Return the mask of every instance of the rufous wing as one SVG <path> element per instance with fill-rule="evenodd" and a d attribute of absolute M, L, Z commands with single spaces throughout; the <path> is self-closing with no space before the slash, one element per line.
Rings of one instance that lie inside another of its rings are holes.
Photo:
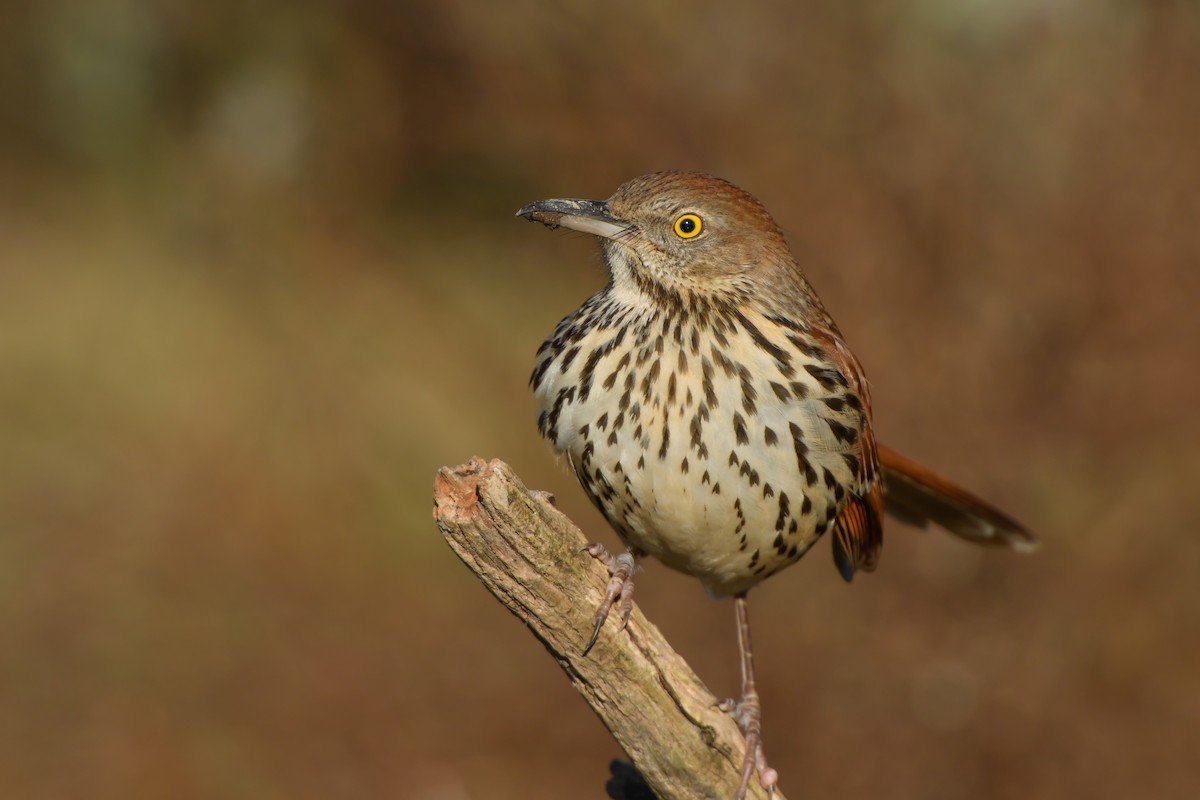
<path fill-rule="evenodd" d="M 825 359 L 835 365 L 846 379 L 848 389 L 858 396 L 863 415 L 853 453 L 858 465 L 858 474 L 834 523 L 832 550 L 835 565 L 844 580 L 851 581 L 856 570 L 873 571 L 877 565 L 883 539 L 883 522 L 884 504 L 878 473 L 876 446 L 871 421 L 869 386 L 859 362 L 842 340 L 835 328 L 812 324 L 808 333 L 821 349 Z"/>
<path fill-rule="evenodd" d="M 852 495 L 843 505 L 835 522 L 832 547 L 835 565 L 844 580 L 851 581 L 856 570 L 873 571 L 878 561 L 878 557 L 882 544 L 882 529 L 883 499 L 877 482 L 866 496 Z"/>

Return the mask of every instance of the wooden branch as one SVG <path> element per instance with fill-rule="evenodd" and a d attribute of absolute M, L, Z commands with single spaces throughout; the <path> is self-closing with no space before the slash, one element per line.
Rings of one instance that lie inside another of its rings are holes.
<path fill-rule="evenodd" d="M 476 458 L 466 465 L 439 470 L 435 483 L 434 518 L 451 548 L 505 606 L 523 621 L 542 642 L 630 758 L 648 785 L 661 800 L 732 797 L 738 785 L 745 741 L 731 717 L 717 708 L 718 701 L 636 607 L 624 632 L 618 629 L 615 610 L 587 658 L 581 655 L 608 578 L 605 568 L 582 551 L 587 542 L 578 528 L 553 506 L 548 494 L 529 491 L 506 463 Z M 764 798 L 766 794 L 752 778 L 750 796 Z"/>

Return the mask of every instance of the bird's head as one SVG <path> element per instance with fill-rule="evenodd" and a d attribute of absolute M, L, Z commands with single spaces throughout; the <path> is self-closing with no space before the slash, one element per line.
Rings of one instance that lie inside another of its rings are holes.
<path fill-rule="evenodd" d="M 817 301 L 797 266 L 779 227 L 756 197 L 726 181 L 701 173 L 671 171 L 649 174 L 624 183 L 608 201 L 553 199 L 536 202 L 522 208 L 516 215 L 554 227 L 560 226 L 595 235 L 602 239 L 605 258 L 615 289 L 654 295 L 717 297 L 735 302 L 798 303 L 809 307 Z"/>

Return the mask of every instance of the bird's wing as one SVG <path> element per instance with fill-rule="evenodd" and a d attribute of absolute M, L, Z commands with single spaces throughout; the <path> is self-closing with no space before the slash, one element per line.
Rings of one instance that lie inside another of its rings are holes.
<path fill-rule="evenodd" d="M 856 570 L 872 571 L 876 566 L 882 545 L 883 495 L 879 475 L 879 459 L 872 426 L 869 387 L 860 363 L 835 330 L 814 326 L 810 330 L 828 359 L 846 379 L 849 391 L 856 395 L 861 405 L 861 426 L 855 443 L 858 471 L 856 484 L 846 496 L 834 525 L 833 554 L 835 565 L 844 579 L 850 582 Z"/>

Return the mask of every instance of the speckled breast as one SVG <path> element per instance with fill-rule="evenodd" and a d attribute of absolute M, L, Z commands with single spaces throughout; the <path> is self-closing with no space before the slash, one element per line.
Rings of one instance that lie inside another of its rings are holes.
<path fill-rule="evenodd" d="M 856 444 L 865 421 L 862 405 L 842 374 L 820 359 L 805 342 L 802 327 L 743 308 L 692 309 L 692 313 L 670 315 L 660 310 L 624 306 L 602 291 L 561 323 L 539 352 L 531 383 L 540 405 L 539 430 L 558 450 L 566 454 L 585 490 L 628 545 L 698 579 L 715 595 L 742 592 L 797 559 L 831 526 L 858 472 Z"/>

